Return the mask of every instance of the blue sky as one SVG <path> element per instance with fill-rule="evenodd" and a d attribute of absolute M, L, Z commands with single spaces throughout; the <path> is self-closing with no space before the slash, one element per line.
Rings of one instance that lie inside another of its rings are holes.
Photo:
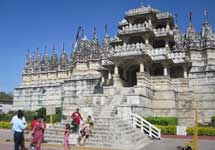
<path fill-rule="evenodd" d="M 47 45 L 49 56 L 52 51 L 52 44 L 54 41 L 59 56 L 62 51 L 61 49 L 63 41 L 65 44 L 65 49 L 70 56 L 72 43 L 74 42 L 77 30 L 79 25 L 83 26 L 86 34 L 90 40 L 95 26 L 97 30 L 97 35 L 101 41 L 104 35 L 104 25 L 108 23 L 109 32 L 112 37 L 117 33 L 117 24 L 123 17 L 124 13 L 126 10 L 140 6 L 141 2 L 145 5 L 149 5 L 162 11 L 168 11 L 174 14 L 178 13 L 178 23 L 183 33 L 188 23 L 189 16 L 188 18 L 189 11 L 192 11 L 193 17 L 193 22 L 195 29 L 199 32 L 204 19 L 203 12 L 206 7 L 209 12 L 209 21 L 214 28 L 215 22 L 215 0 L 77 0 L 4 0 L 0 0 L 0 91 L 7 91 L 5 92 L 13 91 L 15 87 L 19 86 L 21 82 L 21 76 L 25 61 L 27 49 L 30 49 L 31 53 L 39 47 L 43 55 L 45 45 Z"/>

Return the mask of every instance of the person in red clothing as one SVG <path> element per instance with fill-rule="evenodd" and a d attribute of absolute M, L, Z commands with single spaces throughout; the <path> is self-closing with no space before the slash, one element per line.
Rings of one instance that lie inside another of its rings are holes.
<path fill-rule="evenodd" d="M 34 118 L 31 122 L 31 131 L 32 131 L 37 121 L 37 116 L 34 116 Z"/>
<path fill-rule="evenodd" d="M 79 108 L 77 108 L 75 112 L 73 112 L 71 116 L 72 120 L 72 124 L 71 122 L 73 132 L 78 133 L 79 132 L 80 120 L 84 120 L 83 119 L 80 113 L 79 112 Z"/>

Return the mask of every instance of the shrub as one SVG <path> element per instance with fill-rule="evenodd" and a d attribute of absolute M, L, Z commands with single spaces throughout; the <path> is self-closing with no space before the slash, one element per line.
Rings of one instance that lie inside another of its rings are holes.
<path fill-rule="evenodd" d="M 168 135 L 176 135 L 176 126 L 172 125 L 166 126 L 156 125 L 156 128 L 157 126 L 160 130 L 161 128 L 161 134 Z"/>
<path fill-rule="evenodd" d="M 0 121 L 0 128 L 5 129 L 11 129 L 12 127 L 10 123 L 11 122 Z"/>
<path fill-rule="evenodd" d="M 215 116 L 212 116 L 211 119 L 211 123 L 214 128 L 215 126 Z"/>
<path fill-rule="evenodd" d="M 42 115 L 46 116 L 46 108 L 42 107 L 43 108 L 39 108 L 38 110 L 36 110 L 38 116 Z"/>
<path fill-rule="evenodd" d="M 198 135 L 205 136 L 215 136 L 215 128 L 211 127 L 199 127 L 198 130 Z M 193 135 L 194 133 L 194 127 L 188 127 L 187 130 L 186 129 L 188 135 Z"/>
<path fill-rule="evenodd" d="M 175 117 L 148 117 L 144 119 L 146 119 L 146 120 L 153 124 L 160 125 L 177 125 L 178 123 L 178 119 Z"/>

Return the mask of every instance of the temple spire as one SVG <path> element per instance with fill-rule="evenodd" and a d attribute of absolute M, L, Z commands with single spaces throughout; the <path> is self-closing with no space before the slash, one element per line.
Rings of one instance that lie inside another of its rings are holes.
<path fill-rule="evenodd" d="M 175 16 L 175 23 L 177 26 L 178 22 L 178 14 L 177 13 L 173 16 Z"/>
<path fill-rule="evenodd" d="M 93 38 L 96 38 L 96 27 L 94 27 L 93 32 Z"/>
<path fill-rule="evenodd" d="M 105 33 L 106 33 L 105 37 L 109 37 L 108 27 L 106 23 L 105 26 Z"/>
<path fill-rule="evenodd" d="M 45 56 L 47 53 L 47 46 L 45 46 Z"/>
<path fill-rule="evenodd" d="M 205 9 L 204 12 L 205 19 L 205 23 L 208 23 L 208 9 Z"/>
<path fill-rule="evenodd" d="M 55 50 L 55 43 L 53 43 L 53 53 L 57 52 Z"/>
<path fill-rule="evenodd" d="M 63 41 L 62 48 L 63 52 L 65 52 L 64 43 Z"/>
<path fill-rule="evenodd" d="M 83 39 L 84 37 L 84 29 L 82 27 L 82 35 L 81 35 Z"/>
<path fill-rule="evenodd" d="M 189 15 L 189 24 L 192 24 L 192 12 L 190 10 Z"/>

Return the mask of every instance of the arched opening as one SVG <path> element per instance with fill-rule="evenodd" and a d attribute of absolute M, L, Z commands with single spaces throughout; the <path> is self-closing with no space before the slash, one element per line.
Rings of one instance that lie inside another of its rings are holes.
<path fill-rule="evenodd" d="M 153 43 L 153 48 L 160 48 L 165 47 L 165 41 L 163 40 L 155 40 Z"/>
<path fill-rule="evenodd" d="M 163 76 L 164 74 L 164 68 L 162 64 L 158 63 L 155 63 L 151 65 L 150 71 L 150 75 L 153 76 Z"/>
<path fill-rule="evenodd" d="M 129 42 L 127 43 L 132 44 L 141 43 L 145 43 L 144 39 L 142 37 L 138 36 L 134 36 L 129 38 Z"/>
<path fill-rule="evenodd" d="M 127 68 L 126 66 L 126 69 L 121 66 L 120 68 L 119 66 L 119 74 L 120 78 L 122 81 L 123 86 L 128 87 L 134 87 L 132 86 L 137 85 L 137 75 L 136 75 L 139 70 L 140 70 L 139 65 L 133 65 Z"/>
<path fill-rule="evenodd" d="M 184 72 L 183 67 L 179 66 L 174 66 L 170 68 L 170 77 L 173 78 L 183 78 L 184 76 L 183 70 Z"/>
<path fill-rule="evenodd" d="M 134 66 L 130 66 L 128 69 L 126 75 L 127 73 L 128 85 L 130 87 L 131 87 L 135 85 L 137 85 L 137 72 L 139 72 L 140 68 L 139 69 L 139 65 L 132 65 Z"/>

